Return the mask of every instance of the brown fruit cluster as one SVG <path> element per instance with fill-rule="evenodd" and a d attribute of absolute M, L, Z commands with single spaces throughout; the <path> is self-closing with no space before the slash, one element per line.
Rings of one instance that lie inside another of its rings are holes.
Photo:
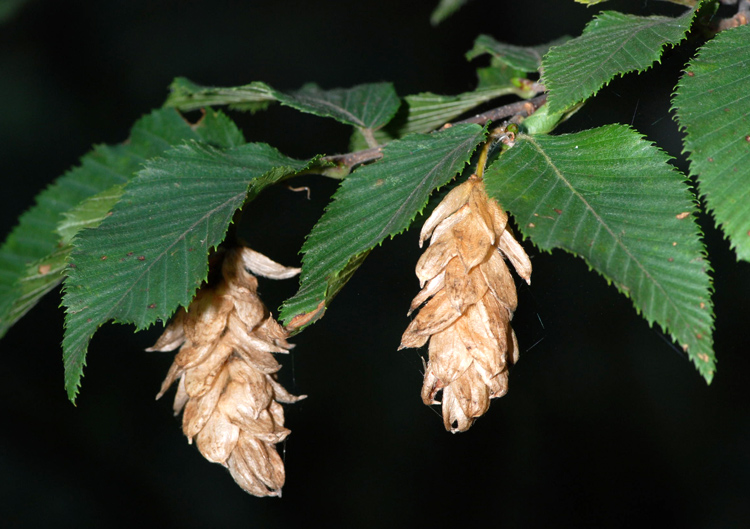
<path fill-rule="evenodd" d="M 216 286 L 201 288 L 187 310 L 179 312 L 150 351 L 171 351 L 180 348 L 156 398 L 161 397 L 175 381 L 179 380 L 174 403 L 175 416 L 183 411 L 182 429 L 191 444 L 194 438 L 198 448 L 205 458 L 228 468 L 235 481 L 246 491 L 257 496 L 280 496 L 285 479 L 284 463 L 274 447 L 291 432 L 284 427 L 284 415 L 281 403 L 292 403 L 305 397 L 292 396 L 279 384 L 275 374 L 281 367 L 271 353 L 287 353 L 293 346 L 286 341 L 287 332 L 271 315 L 257 295 L 257 279 L 248 270 L 256 274 L 278 279 L 291 277 L 299 273 L 299 269 L 284 267 L 245 246 L 227 251 L 222 264 L 222 277 Z"/>
<path fill-rule="evenodd" d="M 508 259 L 522 278 L 530 283 L 531 265 L 529 258 L 508 227 L 506 214 L 495 201 L 488 197 L 481 179 L 473 175 L 464 183 L 451 190 L 423 225 L 420 238 L 420 246 L 431 236 L 430 245 L 418 261 L 416 272 L 422 289 L 412 302 L 409 314 L 424 304 L 403 335 L 400 348 L 421 348 L 429 339 L 429 360 L 426 366 L 422 395 L 425 404 L 441 404 L 435 397 L 442 390 L 442 409 L 445 428 L 453 432 L 466 431 L 475 419 L 488 411 L 490 399 L 500 397 L 508 391 L 508 367 L 517 361 L 519 352 L 515 334 L 510 324 L 517 302 L 515 284 L 503 257 Z"/>

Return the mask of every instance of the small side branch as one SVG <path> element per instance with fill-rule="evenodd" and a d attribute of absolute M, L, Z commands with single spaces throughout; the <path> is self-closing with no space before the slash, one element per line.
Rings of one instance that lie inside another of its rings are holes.
<path fill-rule="evenodd" d="M 453 125 L 473 123 L 483 125 L 490 121 L 497 121 L 512 117 L 514 122 L 531 115 L 546 102 L 547 94 L 542 94 L 531 99 L 505 105 L 467 119 L 447 124 L 440 128 L 446 128 Z M 342 178 L 341 169 L 345 167 L 349 171 L 358 165 L 374 161 L 383 157 L 382 146 L 364 150 L 337 155 L 323 157 L 322 161 L 334 164 L 338 170 L 333 171 L 331 176 Z"/>
<path fill-rule="evenodd" d="M 490 121 L 497 121 L 511 117 L 524 118 L 529 116 L 545 103 L 548 95 L 545 93 L 528 100 L 505 105 L 467 119 L 455 122 L 452 124 L 476 123 L 482 125 Z"/>
<path fill-rule="evenodd" d="M 720 32 L 727 29 L 734 28 L 739 26 L 746 25 L 750 22 L 750 0 L 734 0 L 732 1 L 722 0 L 722 3 L 727 4 L 737 4 L 737 13 L 733 16 L 728 18 L 720 19 L 716 27 L 716 31 Z"/>
<path fill-rule="evenodd" d="M 364 150 L 352 152 L 344 154 L 327 156 L 322 158 L 323 161 L 332 163 L 338 166 L 345 166 L 351 168 L 357 165 L 382 158 L 382 146 Z"/>

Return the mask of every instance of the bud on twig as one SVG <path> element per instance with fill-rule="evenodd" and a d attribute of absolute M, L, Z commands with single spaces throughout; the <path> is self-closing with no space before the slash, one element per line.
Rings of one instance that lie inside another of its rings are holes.
<path fill-rule="evenodd" d="M 257 496 L 280 496 L 285 477 L 284 465 L 274 446 L 291 432 L 284 427 L 283 403 L 292 403 L 305 397 L 290 395 L 278 382 L 275 374 L 281 367 L 271 353 L 287 353 L 293 346 L 286 341 L 287 332 L 271 315 L 257 295 L 257 279 L 248 270 L 260 275 L 279 279 L 295 276 L 300 269 L 285 267 L 246 247 L 229 250 L 223 259 L 222 278 L 216 287 L 201 287 L 186 312 L 179 312 L 150 351 L 171 351 L 180 348 L 156 398 L 161 397 L 175 381 L 179 381 L 174 403 L 175 416 L 183 411 L 183 431 L 191 443 L 195 439 L 198 448 L 206 459 L 224 465 L 238 484 L 246 491 Z"/>
<path fill-rule="evenodd" d="M 421 347 L 429 340 L 429 355 L 421 397 L 426 404 L 442 404 L 445 427 L 452 432 L 465 431 L 489 408 L 489 400 L 504 395 L 508 388 L 508 368 L 518 360 L 518 343 L 510 324 L 517 302 L 515 285 L 503 257 L 509 260 L 523 279 L 530 283 L 531 269 L 530 260 L 507 226 L 507 215 L 496 202 L 488 197 L 481 179 L 474 175 L 469 180 L 450 191 L 425 223 L 421 231 L 420 246 L 430 237 L 430 244 L 419 260 L 415 270 L 423 290 L 412 301 L 409 314 L 421 306 L 418 314 L 404 332 L 400 348 Z M 442 403 L 435 396 L 442 390 Z"/>

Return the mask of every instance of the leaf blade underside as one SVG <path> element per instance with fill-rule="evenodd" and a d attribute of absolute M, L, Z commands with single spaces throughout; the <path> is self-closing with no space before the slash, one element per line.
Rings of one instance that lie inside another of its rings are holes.
<path fill-rule="evenodd" d="M 569 37 L 562 37 L 551 42 L 534 46 L 519 46 L 501 42 L 488 35 L 483 35 L 478 36 L 475 40 L 474 46 L 470 51 L 466 53 L 466 59 L 471 60 L 484 54 L 489 54 L 496 59 L 509 67 L 522 72 L 527 73 L 537 72 L 541 65 L 543 56 L 547 53 L 552 46 L 560 45 L 569 40 Z"/>
<path fill-rule="evenodd" d="M 342 123 L 362 128 L 377 129 L 383 126 L 391 119 L 398 109 L 400 102 L 392 83 L 372 83 L 359 85 L 349 88 L 321 89 L 315 85 L 307 85 L 296 91 L 284 92 L 275 89 L 264 83 L 257 82 L 235 87 L 208 87 L 195 84 L 184 78 L 178 78 L 171 84 L 172 91 L 165 104 L 183 110 L 193 110 L 207 106 L 228 105 L 232 108 L 257 110 L 274 102 L 322 117 L 330 117 Z"/>

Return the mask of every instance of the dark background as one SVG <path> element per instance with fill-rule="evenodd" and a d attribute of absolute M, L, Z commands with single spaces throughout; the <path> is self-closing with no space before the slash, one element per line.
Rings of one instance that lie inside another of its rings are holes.
<path fill-rule="evenodd" d="M 152 401 L 171 360 L 169 354 L 142 352 L 159 336 L 158 328 L 134 335 L 130 326 L 105 325 L 93 339 L 77 408 L 65 399 L 61 358 L 62 316 L 57 293 L 48 296 L 1 340 L 0 523 L 3 527 L 123 527 L 146 523 L 167 527 L 292 527 L 316 522 L 332 527 L 391 527 L 496 526 L 505 528 L 618 527 L 744 528 L 750 526 L 750 413 L 746 343 L 750 265 L 739 263 L 708 218 L 702 218 L 715 281 L 717 376 L 708 388 L 679 348 L 637 316 L 630 302 L 577 259 L 561 252 L 542 254 L 526 241 L 535 268 L 531 288 L 519 283 L 520 306 L 514 322 L 523 353 L 511 376 L 511 388 L 467 434 L 445 433 L 439 414 L 420 403 L 421 361 L 417 350 L 395 351 L 408 320 L 405 311 L 419 287 L 412 271 L 418 255 L 415 230 L 377 247 L 322 320 L 294 339 L 298 346 L 284 362 L 282 377 L 290 389 L 310 398 L 287 409 L 287 424 L 294 433 L 279 449 L 287 461 L 287 482 L 282 499 L 258 499 L 244 493 L 220 466 L 208 463 L 185 441 L 168 399 Z M 427 90 L 449 94 L 473 89 L 475 66 L 462 58 L 480 32 L 514 44 L 538 44 L 566 34 L 577 36 L 594 12 L 568 0 L 520 1 L 475 0 L 437 29 L 428 24 L 434 2 L 342 1 L 110 0 L 102 2 L 31 0 L 0 26 L 0 166 L 3 170 L 2 233 L 8 232 L 39 190 L 76 163 L 92 144 L 122 142 L 134 120 L 163 103 L 169 81 L 180 74 L 202 84 L 235 85 L 260 79 L 283 91 L 313 80 L 326 88 L 392 80 L 401 95 Z M 667 112 L 675 79 L 695 48 L 690 44 L 666 54 L 659 69 L 614 81 L 564 127 L 567 132 L 613 122 L 629 123 L 667 150 L 684 170 L 677 127 Z M 336 186 L 331 180 L 309 176 L 299 183 L 312 187 L 312 200 L 282 188 L 270 190 L 247 208 L 242 229 L 251 245 L 285 264 L 298 264 L 297 250 Z M 266 141 L 294 157 L 347 151 L 349 129 L 332 121 L 276 107 L 262 114 L 236 116 L 249 141 Z M 681 9 L 661 2 L 633 0 L 604 4 L 636 14 L 676 14 Z M 276 307 L 295 291 L 296 281 L 264 282 L 260 288 L 269 307 Z"/>

